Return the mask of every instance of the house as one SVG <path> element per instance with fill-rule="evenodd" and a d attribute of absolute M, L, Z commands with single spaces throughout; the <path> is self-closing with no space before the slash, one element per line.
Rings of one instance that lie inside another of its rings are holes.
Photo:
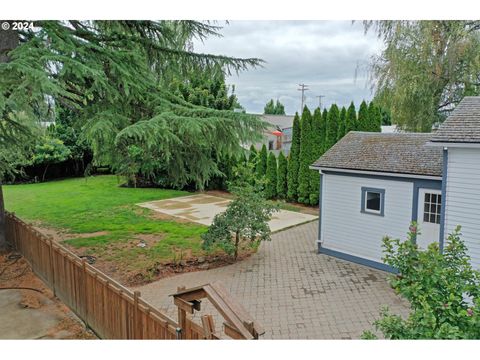
<path fill-rule="evenodd" d="M 480 268 L 480 97 L 466 97 L 439 129 L 434 134 L 414 133 L 378 133 L 350 132 L 310 167 L 320 172 L 320 214 L 318 238 L 318 252 L 388 271 L 394 270 L 382 262 L 382 240 L 385 235 L 401 239 L 405 238 L 410 222 L 416 221 L 421 232 L 415 240 L 422 249 L 432 242 L 439 242 L 439 247 L 443 249 L 445 238 L 458 224 L 462 225 L 462 236 L 469 250 L 474 268 Z"/>
<path fill-rule="evenodd" d="M 254 144 L 257 150 L 260 150 L 264 143 L 268 150 L 273 152 L 277 156 L 282 151 L 286 157 L 289 153 L 291 143 L 291 139 L 294 116 L 284 115 L 260 115 L 262 120 L 270 124 L 270 126 L 264 134 L 264 141 Z"/>

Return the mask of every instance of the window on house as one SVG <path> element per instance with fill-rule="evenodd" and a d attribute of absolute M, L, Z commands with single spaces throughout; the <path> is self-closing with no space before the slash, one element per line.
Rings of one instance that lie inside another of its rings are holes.
<path fill-rule="evenodd" d="M 384 216 L 384 201 L 385 189 L 379 189 L 362 187 L 362 203 L 361 212 L 368 213 L 376 214 L 377 215 Z"/>
<path fill-rule="evenodd" d="M 272 140 L 271 139 L 268 143 L 268 150 L 274 150 L 274 141 Z"/>
<path fill-rule="evenodd" d="M 424 222 L 432 223 L 436 224 L 440 224 L 441 208 L 441 195 L 439 194 L 425 193 L 424 204 Z"/>

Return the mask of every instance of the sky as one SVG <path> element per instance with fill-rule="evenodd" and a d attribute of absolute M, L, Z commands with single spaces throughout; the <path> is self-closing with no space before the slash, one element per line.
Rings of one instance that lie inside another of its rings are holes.
<path fill-rule="evenodd" d="M 220 31 L 223 37 L 209 37 L 204 42 L 194 41 L 195 52 L 218 54 L 244 58 L 251 57 L 261 58 L 266 62 L 262 68 L 251 69 L 228 77 L 227 84 L 233 84 L 240 103 L 249 113 L 263 113 L 264 106 L 271 99 L 279 99 L 285 106 L 286 114 L 293 114 L 301 108 L 301 92 L 297 90 L 302 83 L 308 85 L 309 90 L 305 92 L 306 104 L 312 109 L 320 105 L 317 96 L 322 95 L 322 107 L 335 103 L 340 106 L 348 106 L 353 99 L 357 107 L 363 99 L 370 100 L 372 95 L 368 72 L 368 67 L 371 57 L 380 53 L 382 45 L 373 32 L 365 34 L 361 22 L 341 21 L 232 21 L 227 24 L 221 22 L 217 24 L 224 26 Z"/>

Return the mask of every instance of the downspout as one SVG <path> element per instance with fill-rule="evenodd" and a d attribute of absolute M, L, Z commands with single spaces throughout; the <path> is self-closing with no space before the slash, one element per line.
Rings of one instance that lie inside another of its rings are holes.
<path fill-rule="evenodd" d="M 441 197 L 442 195 L 441 204 L 441 214 L 439 234 L 439 248 L 441 253 L 443 253 L 445 236 L 445 225 L 446 203 L 446 194 L 447 180 L 448 158 L 448 148 L 444 146 L 443 151 L 443 157 L 442 180 L 442 184 Z"/>
<path fill-rule="evenodd" d="M 317 252 L 320 253 L 320 249 L 323 241 L 321 237 L 322 223 L 322 217 L 323 203 L 322 199 L 323 181 L 324 174 L 319 170 L 319 176 L 320 180 L 319 185 L 319 215 L 318 236 L 317 243 L 318 247 Z"/>

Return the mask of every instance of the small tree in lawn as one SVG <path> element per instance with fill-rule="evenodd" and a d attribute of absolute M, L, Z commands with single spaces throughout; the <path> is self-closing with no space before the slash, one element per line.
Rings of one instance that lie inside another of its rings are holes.
<path fill-rule="evenodd" d="M 235 197 L 228 206 L 225 212 L 216 215 L 212 223 L 207 232 L 202 235 L 203 242 L 202 247 L 207 250 L 215 246 L 218 246 L 235 259 L 237 259 L 241 243 L 247 242 L 251 246 L 257 246 L 260 241 L 269 240 L 271 232 L 268 223 L 273 212 L 277 211 L 277 207 L 271 204 L 265 197 L 263 190 L 263 180 L 258 180 L 250 163 L 243 167 L 237 167 L 235 170 L 235 181 L 230 183 L 229 190 Z"/>
<path fill-rule="evenodd" d="M 409 301 L 411 310 L 407 319 L 389 312 L 388 308 L 382 309 L 381 318 L 374 323 L 376 329 L 381 331 L 386 339 L 480 339 L 480 272 L 472 269 L 466 247 L 460 236 L 460 230 L 459 226 L 448 236 L 444 250 L 440 252 L 438 243 L 431 243 L 425 251 L 421 251 L 415 243 L 415 239 L 418 233 L 416 223 L 412 223 L 407 241 L 385 237 L 383 241 L 384 253 L 384 262 L 398 270 L 398 274 L 390 277 L 390 283 L 397 293 Z M 368 331 L 363 334 L 363 338 L 377 338 L 372 332 Z"/>
<path fill-rule="evenodd" d="M 268 199 L 273 199 L 277 197 L 277 160 L 274 154 L 270 153 L 268 157 L 267 168 L 266 173 L 266 177 L 265 194 Z"/>
<path fill-rule="evenodd" d="M 33 165 L 40 165 L 44 166 L 44 171 L 42 177 L 42 181 L 44 181 L 48 169 L 50 165 L 64 161 L 68 158 L 70 154 L 70 150 L 65 146 L 61 140 L 48 137 L 40 144 L 36 145 L 33 157 Z"/>
<path fill-rule="evenodd" d="M 266 174 L 267 168 L 268 154 L 267 149 L 265 144 L 264 143 L 261 150 L 258 154 L 258 161 L 256 167 L 256 171 L 258 176 L 263 178 Z"/>
<path fill-rule="evenodd" d="M 288 163 L 287 159 L 283 154 L 281 151 L 278 157 L 278 165 L 277 188 L 277 197 L 281 199 L 285 199 L 287 195 L 287 177 Z"/>

